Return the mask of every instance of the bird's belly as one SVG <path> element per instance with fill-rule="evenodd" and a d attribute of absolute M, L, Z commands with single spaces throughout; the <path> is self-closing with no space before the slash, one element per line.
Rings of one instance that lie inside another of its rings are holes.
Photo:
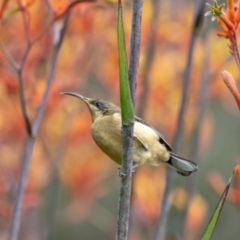
<path fill-rule="evenodd" d="M 109 136 L 105 131 L 104 135 L 99 134 L 95 137 L 93 133 L 93 138 L 98 146 L 99 146 L 101 150 L 113 160 L 117 163 L 121 165 L 122 159 L 122 144 L 121 135 L 118 137 L 113 139 L 111 133 Z M 133 143 L 133 162 L 139 164 L 137 165 L 141 165 L 143 164 L 151 159 L 151 153 L 148 151 L 144 151 L 146 150 L 139 149 L 137 145 Z"/>

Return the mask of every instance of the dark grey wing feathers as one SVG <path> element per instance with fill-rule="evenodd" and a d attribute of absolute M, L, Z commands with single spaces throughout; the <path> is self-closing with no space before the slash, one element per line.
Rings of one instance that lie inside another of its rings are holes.
<path fill-rule="evenodd" d="M 147 126 L 152 128 L 157 134 L 159 137 L 159 142 L 163 144 L 164 144 L 168 151 L 172 151 L 172 148 L 169 144 L 164 138 L 162 134 L 160 133 L 154 128 L 150 125 L 140 118 L 136 116 L 135 117 L 135 121 L 139 122 Z"/>

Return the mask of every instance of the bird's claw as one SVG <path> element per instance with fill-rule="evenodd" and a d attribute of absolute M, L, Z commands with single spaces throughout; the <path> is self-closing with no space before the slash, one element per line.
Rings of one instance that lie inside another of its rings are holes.
<path fill-rule="evenodd" d="M 137 163 L 133 163 L 132 168 L 132 172 L 135 172 L 136 169 L 139 165 Z"/>
<path fill-rule="evenodd" d="M 127 174 L 122 172 L 122 168 L 120 167 L 118 168 L 119 172 L 118 173 L 119 177 L 120 177 L 127 176 L 125 175 Z M 135 173 L 135 171 L 138 166 L 138 164 L 134 163 L 133 164 L 132 169 L 132 173 Z"/>
<path fill-rule="evenodd" d="M 121 167 L 117 169 L 120 171 L 118 173 L 119 177 L 123 177 L 127 175 L 126 174 L 122 172 L 122 168 Z"/>

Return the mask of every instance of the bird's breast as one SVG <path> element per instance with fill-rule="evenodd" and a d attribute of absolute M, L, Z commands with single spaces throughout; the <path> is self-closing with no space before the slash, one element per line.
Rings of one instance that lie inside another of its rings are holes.
<path fill-rule="evenodd" d="M 121 124 L 121 119 L 120 114 L 114 113 L 116 114 L 104 116 L 95 120 L 91 127 L 92 135 L 93 138 L 96 143 L 101 149 L 105 154 L 106 154 L 113 160 L 119 164 L 121 164 L 122 155 Z"/>

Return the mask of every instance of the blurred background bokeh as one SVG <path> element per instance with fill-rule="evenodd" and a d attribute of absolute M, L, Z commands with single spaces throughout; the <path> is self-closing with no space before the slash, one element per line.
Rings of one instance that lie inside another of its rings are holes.
<path fill-rule="evenodd" d="M 117 36 L 116 29 L 117 5 L 115 0 L 100 0 L 93 3 L 80 3 L 72 8 L 67 30 L 59 55 L 53 84 L 50 93 L 44 117 L 35 145 L 24 203 L 20 235 L 20 239 L 29 240 L 56 239 L 60 240 L 71 239 L 96 239 L 101 240 L 114 239 L 115 234 L 120 182 L 117 165 L 101 152 L 91 138 L 91 120 L 86 106 L 78 99 L 58 94 L 63 91 L 72 91 L 93 98 L 102 98 L 119 104 Z M 188 109 L 185 119 L 184 139 L 181 144 L 181 155 L 187 158 L 193 158 L 195 151 L 195 138 L 199 137 L 199 170 L 193 197 L 189 203 L 186 188 L 187 177 L 177 176 L 172 194 L 172 206 L 167 227 L 167 239 L 176 239 L 185 227 L 189 239 L 198 239 L 213 212 L 226 183 L 240 157 L 240 135 L 239 114 L 235 101 L 222 81 L 220 76 L 221 70 L 228 70 L 239 83 L 239 74 L 233 58 L 229 53 L 226 40 L 216 36 L 217 24 L 206 17 L 194 49 L 194 53 Z M 157 1 L 147 0 L 143 5 L 141 52 L 135 111 L 164 135 L 166 140 L 171 144 L 176 130 L 179 107 L 181 99 L 183 74 L 185 70 L 193 19 L 195 1 L 185 0 L 159 1 L 157 12 L 153 13 Z M 4 55 L 0 51 L 0 239 L 7 239 L 12 218 L 17 188 L 22 168 L 23 154 L 27 136 L 19 100 L 19 84 L 16 74 Z M 140 166 L 134 174 L 132 204 L 130 223 L 130 240 L 154 239 L 155 235 L 165 183 L 166 170 L 164 165 L 157 168 L 149 166 Z M 21 60 L 26 47 L 26 40 L 21 13 L 17 10 L 20 2 L 29 4 L 28 10 L 30 25 L 29 30 L 31 38 L 39 34 L 47 23 L 50 7 L 56 12 L 61 12 L 66 6 L 67 0 L 50 1 L 44 0 L 9 1 L 1 16 L 0 39 L 7 50 L 17 62 Z M 46 84 L 52 52 L 53 31 L 51 27 L 34 45 L 28 57 L 23 73 L 28 112 L 32 122 L 39 107 Z M 239 239 L 239 183 L 235 181 L 212 239 Z M 132 1 L 124 0 L 124 19 L 127 49 L 130 41 Z M 186 217 L 183 213 L 187 201 L 190 207 Z M 54 23 L 61 24 L 61 18 Z M 200 131 L 197 131 L 201 117 Z"/>

